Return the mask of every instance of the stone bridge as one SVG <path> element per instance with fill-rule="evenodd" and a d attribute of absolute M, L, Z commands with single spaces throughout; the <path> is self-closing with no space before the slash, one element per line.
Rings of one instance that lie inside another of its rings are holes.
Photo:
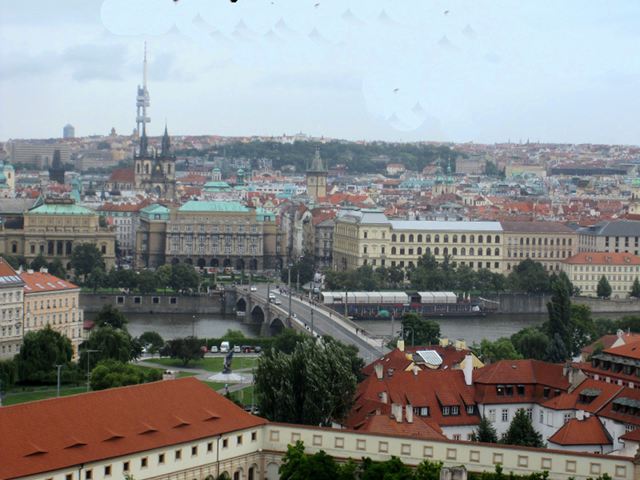
<path fill-rule="evenodd" d="M 233 309 L 237 317 L 242 319 L 244 323 L 256 325 L 260 325 L 260 334 L 263 336 L 274 336 L 279 334 L 285 328 L 296 328 L 297 325 L 291 323 L 288 317 L 288 312 L 285 305 L 276 305 L 268 302 L 268 300 L 260 296 L 255 292 L 251 292 L 241 287 L 226 291 L 227 298 L 226 305 L 229 306 L 231 301 L 233 302 Z"/>

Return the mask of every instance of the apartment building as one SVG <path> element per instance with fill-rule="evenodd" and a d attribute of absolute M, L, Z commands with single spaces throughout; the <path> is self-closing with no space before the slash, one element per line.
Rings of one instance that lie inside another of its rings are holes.
<path fill-rule="evenodd" d="M 215 267 L 257 271 L 276 268 L 278 263 L 277 230 L 274 214 L 259 208 L 249 207 L 235 201 L 190 201 L 178 208 L 169 208 L 157 205 L 152 205 L 141 210 L 140 225 L 136 240 L 136 256 L 137 266 L 156 267 L 165 263 L 185 263 L 200 267 Z"/>
<path fill-rule="evenodd" d="M 83 311 L 79 305 L 80 288 L 74 284 L 48 273 L 44 267 L 39 273 L 32 270 L 20 272 L 20 277 L 24 283 L 24 332 L 36 331 L 48 326 L 55 331 L 69 338 L 73 347 L 74 357 L 78 357 L 78 349 L 83 340 Z"/>
<path fill-rule="evenodd" d="M 577 253 L 578 249 L 578 234 L 573 230 L 560 222 L 526 221 L 502 221 L 501 223 L 504 233 L 504 257 L 505 273 L 509 273 L 511 269 L 527 258 L 541 263 L 548 272 L 557 272 L 561 270 L 561 266 L 563 261 Z"/>
<path fill-rule="evenodd" d="M 612 290 L 611 297 L 616 299 L 628 297 L 635 279 L 640 277 L 640 257 L 627 253 L 581 252 L 562 261 L 561 268 L 567 275 L 575 287 L 580 288 L 581 295 L 597 297 L 597 284 L 603 276 L 607 278 Z"/>
<path fill-rule="evenodd" d="M 374 209 L 341 210 L 335 220 L 333 251 L 333 267 L 342 270 L 355 269 L 362 265 L 407 267 L 417 264 L 418 259 L 428 252 L 441 261 L 445 256 L 449 256 L 460 265 L 467 265 L 474 269 L 486 268 L 496 272 L 502 272 L 503 248 L 503 228 L 499 222 L 468 221 L 464 222 L 407 220 L 389 220 L 382 211 Z"/>
<path fill-rule="evenodd" d="M 616 253 L 630 253 L 634 255 L 640 255 L 640 221 L 626 220 L 612 220 L 608 221 L 604 221 L 594 225 L 577 229 L 579 247 L 578 252 L 584 252 L 588 251 Z"/>
<path fill-rule="evenodd" d="M 19 352 L 23 334 L 23 291 L 24 283 L 17 272 L 0 256 L 0 360 L 11 358 Z"/>

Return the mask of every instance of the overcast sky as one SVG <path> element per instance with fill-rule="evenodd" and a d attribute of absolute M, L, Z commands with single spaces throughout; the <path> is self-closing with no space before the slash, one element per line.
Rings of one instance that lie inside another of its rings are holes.
<path fill-rule="evenodd" d="M 150 134 L 161 134 L 166 119 L 171 133 L 236 135 L 304 133 L 351 139 L 422 140 L 467 142 L 536 141 L 640 144 L 640 0 L 604 2 L 596 0 L 311 0 L 160 0 L 0 0 L 0 139 L 60 137 L 64 123 L 74 124 L 77 135 L 107 134 L 113 126 L 120 133 L 130 133 L 135 125 L 135 88 L 141 81 L 144 40 L 149 44 Z"/>

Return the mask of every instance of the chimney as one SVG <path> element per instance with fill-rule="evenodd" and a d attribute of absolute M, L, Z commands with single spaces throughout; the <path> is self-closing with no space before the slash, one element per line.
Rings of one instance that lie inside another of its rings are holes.
<path fill-rule="evenodd" d="M 397 347 L 399 351 L 404 352 L 405 348 L 405 344 L 404 340 L 399 339 L 397 342 Z"/>
<path fill-rule="evenodd" d="M 421 370 L 417 365 L 413 365 L 412 369 L 414 376 L 417 376 L 420 370 Z"/>
<path fill-rule="evenodd" d="M 48 273 L 48 268 L 46 267 L 41 267 L 40 270 L 41 273 Z"/>
<path fill-rule="evenodd" d="M 383 367 L 382 363 L 376 363 L 374 366 L 374 370 L 377 378 L 378 380 L 382 380 L 383 376 Z"/>
<path fill-rule="evenodd" d="M 407 404 L 405 408 L 405 412 L 406 418 L 407 423 L 413 423 L 413 410 L 412 405 L 408 404 Z"/>
<path fill-rule="evenodd" d="M 381 401 L 383 404 L 387 404 L 388 402 L 388 395 L 386 391 L 382 391 L 384 392 L 380 392 L 379 396 L 380 396 Z"/>
<path fill-rule="evenodd" d="M 448 338 L 440 338 L 440 339 L 439 343 L 441 347 L 447 347 L 449 345 L 449 341 Z"/>
<path fill-rule="evenodd" d="M 396 419 L 397 423 L 402 423 L 403 419 L 403 409 L 402 405 L 395 403 L 394 402 L 391 406 L 391 412 L 392 416 Z"/>
<path fill-rule="evenodd" d="M 585 417 L 585 411 L 583 410 L 577 410 L 575 416 L 576 419 L 581 421 L 586 419 L 588 417 Z"/>
<path fill-rule="evenodd" d="M 465 357 L 463 369 L 465 384 L 469 386 L 473 385 L 473 357 L 471 354 L 467 354 Z"/>
<path fill-rule="evenodd" d="M 34 272 L 34 270 L 32 269 L 27 269 L 27 273 L 29 274 L 33 274 Z"/>
<path fill-rule="evenodd" d="M 459 351 L 460 350 L 465 350 L 466 348 L 466 342 L 462 339 L 457 339 L 455 342 L 455 349 Z"/>

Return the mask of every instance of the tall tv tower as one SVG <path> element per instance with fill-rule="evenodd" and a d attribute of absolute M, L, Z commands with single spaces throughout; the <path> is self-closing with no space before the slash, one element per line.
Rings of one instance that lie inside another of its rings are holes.
<path fill-rule="evenodd" d="M 143 82 L 142 86 L 138 85 L 136 102 L 137 112 L 136 120 L 137 130 L 137 134 L 140 135 L 146 136 L 146 123 L 150 123 L 150 117 L 147 116 L 147 109 L 150 105 L 150 99 L 147 87 L 147 52 L 146 41 L 144 45 L 143 78 Z"/>

